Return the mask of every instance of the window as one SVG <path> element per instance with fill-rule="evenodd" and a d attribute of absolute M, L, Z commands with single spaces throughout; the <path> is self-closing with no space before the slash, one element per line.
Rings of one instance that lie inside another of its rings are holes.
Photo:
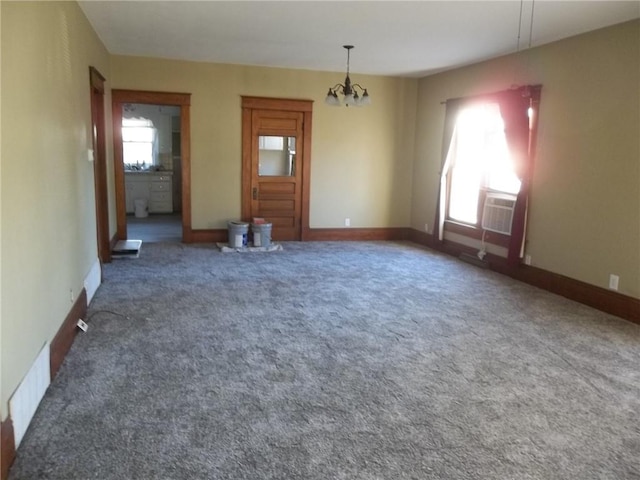
<path fill-rule="evenodd" d="M 152 121 L 144 118 L 123 118 L 122 123 L 123 157 L 123 162 L 126 164 L 143 168 L 152 166 L 156 164 L 157 152 L 157 131 L 154 127 Z"/>
<path fill-rule="evenodd" d="M 511 234 L 506 237 L 492 237 L 508 246 L 507 261 L 509 265 L 517 265 L 524 254 L 527 213 L 529 206 L 529 188 L 535 155 L 537 124 L 541 89 L 541 85 L 527 85 L 497 92 L 473 97 L 451 99 L 446 101 L 444 144 L 447 148 L 443 159 L 437 215 L 437 236 L 439 241 L 444 241 L 445 226 L 456 233 L 472 238 L 485 240 L 482 230 L 482 211 L 485 198 L 491 193 L 493 199 L 508 200 L 508 206 L 494 201 L 493 206 L 508 207 L 510 217 L 507 225 L 502 221 L 496 232 Z M 489 220 L 501 213 L 500 209 L 488 208 Z M 487 221 L 487 229 L 492 230 L 494 223 Z"/>
<path fill-rule="evenodd" d="M 498 103 L 485 103 L 461 109 L 456 122 L 451 144 L 453 156 L 449 176 L 449 191 L 448 218 L 457 221 L 477 226 L 481 220 L 479 212 L 487 190 L 517 195 L 520 189 L 521 182 L 516 175 L 507 144 L 504 129 L 504 124 Z"/>

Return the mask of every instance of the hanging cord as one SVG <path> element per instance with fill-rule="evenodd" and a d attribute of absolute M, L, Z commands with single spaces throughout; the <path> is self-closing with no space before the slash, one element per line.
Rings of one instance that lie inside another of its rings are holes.
<path fill-rule="evenodd" d="M 521 0 L 520 3 L 519 19 L 518 26 L 517 42 L 516 49 L 516 54 L 519 53 L 520 49 L 520 45 L 521 31 L 522 22 L 523 6 L 524 0 Z"/>
<path fill-rule="evenodd" d="M 528 48 L 529 50 L 532 46 L 532 36 L 533 28 L 534 16 L 535 0 L 532 0 L 531 15 L 530 22 L 530 26 L 529 39 Z M 522 8 L 521 11 L 522 13 Z"/>
<path fill-rule="evenodd" d="M 349 73 L 350 67 L 350 51 L 352 47 L 351 48 L 347 48 L 347 76 L 348 78 L 350 71 Z"/>
<path fill-rule="evenodd" d="M 484 258 L 486 255 L 486 249 L 485 238 L 486 230 L 483 229 L 481 241 L 481 248 L 477 254 L 477 256 L 480 260 L 484 260 Z"/>
<path fill-rule="evenodd" d="M 514 78 L 512 84 L 512 88 L 518 88 L 519 84 L 518 80 L 522 80 L 517 77 L 524 75 L 528 76 L 530 68 L 530 54 L 526 53 L 525 63 L 523 72 L 519 65 L 518 58 L 521 50 L 520 45 L 522 30 L 522 25 L 524 6 L 524 0 L 520 0 L 520 4 L 518 28 L 516 51 L 516 64 L 514 68 Z M 533 28 L 535 4 L 535 0 L 531 0 L 532 5 L 531 10 L 529 30 L 529 36 L 527 50 L 531 49 L 532 45 Z"/>
<path fill-rule="evenodd" d="M 525 75 L 527 78 L 527 83 L 530 83 L 531 75 L 530 76 L 531 70 L 531 53 L 530 51 L 532 46 L 532 42 L 533 26 L 534 18 L 535 0 L 532 0 L 531 12 L 529 34 L 529 38 L 527 50 L 526 54 Z"/>
<path fill-rule="evenodd" d="M 515 55 L 516 59 L 513 71 L 513 78 L 511 88 L 514 89 L 518 87 L 518 78 L 520 73 L 518 63 L 518 58 L 520 50 L 520 44 L 522 23 L 523 7 L 524 0 L 520 0 L 520 7 L 519 14 L 518 29 Z"/>

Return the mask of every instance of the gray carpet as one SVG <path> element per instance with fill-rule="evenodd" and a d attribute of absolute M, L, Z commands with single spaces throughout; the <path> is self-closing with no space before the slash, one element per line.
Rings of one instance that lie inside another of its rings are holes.
<path fill-rule="evenodd" d="M 640 327 L 598 311 L 408 243 L 285 243 L 283 252 L 222 254 L 214 245 L 144 244 L 139 259 L 115 261 L 105 267 L 105 281 L 91 304 L 89 333 L 79 335 L 24 439 L 10 479 L 368 479 L 637 479 L 640 475 Z"/>

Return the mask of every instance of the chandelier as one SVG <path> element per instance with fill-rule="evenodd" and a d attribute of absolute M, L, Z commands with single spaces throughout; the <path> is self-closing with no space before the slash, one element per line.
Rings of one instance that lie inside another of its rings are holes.
<path fill-rule="evenodd" d="M 352 84 L 349 75 L 350 50 L 355 47 L 352 45 L 346 45 L 342 46 L 347 50 L 347 70 L 346 77 L 343 84 L 339 83 L 329 89 L 325 101 L 326 104 L 333 106 L 340 106 L 341 102 L 337 94 L 340 93 L 343 97 L 342 103 L 347 107 L 351 105 L 356 106 L 370 105 L 371 101 L 367 89 L 358 84 Z M 357 92 L 359 88 L 361 95 Z"/>

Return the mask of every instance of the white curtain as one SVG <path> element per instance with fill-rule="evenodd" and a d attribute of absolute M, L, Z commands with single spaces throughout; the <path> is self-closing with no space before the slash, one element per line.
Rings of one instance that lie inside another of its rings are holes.
<path fill-rule="evenodd" d="M 159 138 L 158 129 L 152 126 L 152 162 L 154 166 L 160 165 L 159 158 Z"/>
<path fill-rule="evenodd" d="M 442 169 L 440 183 L 439 214 L 438 219 L 439 223 L 438 228 L 438 237 L 441 242 L 444 238 L 444 226 L 446 215 L 447 195 L 448 191 L 447 186 L 447 177 L 454 164 L 457 153 L 457 127 L 454 128 L 445 161 Z"/>

